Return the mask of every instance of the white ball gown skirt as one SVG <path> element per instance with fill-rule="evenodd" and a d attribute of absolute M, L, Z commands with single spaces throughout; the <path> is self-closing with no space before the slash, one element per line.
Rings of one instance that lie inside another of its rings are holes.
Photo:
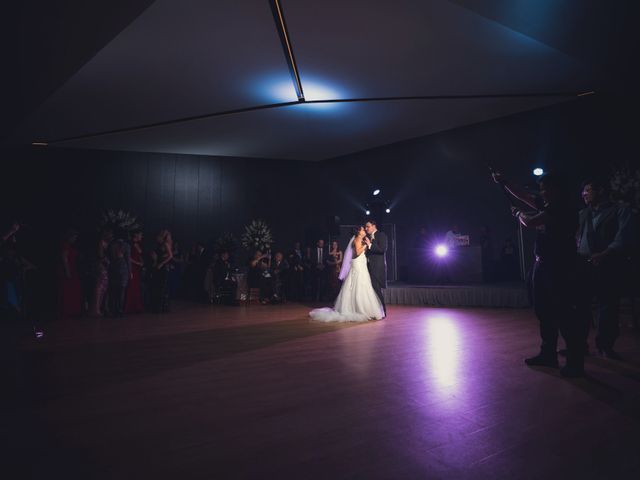
<path fill-rule="evenodd" d="M 372 286 L 365 255 L 362 254 L 352 260 L 351 267 L 347 276 L 344 281 L 333 308 L 321 308 L 312 310 L 309 314 L 312 320 L 323 322 L 365 322 L 373 319 L 378 320 L 384 318 L 384 314 L 382 305 Z"/>

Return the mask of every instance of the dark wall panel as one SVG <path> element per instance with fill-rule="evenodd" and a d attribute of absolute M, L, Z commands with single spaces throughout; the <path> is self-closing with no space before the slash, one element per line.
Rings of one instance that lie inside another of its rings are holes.
<path fill-rule="evenodd" d="M 121 201 L 123 208 L 126 208 L 138 217 L 143 218 L 146 216 L 147 187 L 148 183 L 148 169 L 149 159 L 145 156 L 140 156 L 131 152 L 124 152 L 122 159 L 123 166 L 121 179 L 123 196 Z"/>
<path fill-rule="evenodd" d="M 222 230 L 238 231 L 251 213 L 247 210 L 247 206 L 258 201 L 253 195 L 250 187 L 253 177 L 260 174 L 259 170 L 253 171 L 247 171 L 246 166 L 246 160 L 242 159 L 228 159 L 230 160 L 221 162 L 220 189 L 220 213 L 216 217 Z"/>
<path fill-rule="evenodd" d="M 221 199 L 221 163 L 209 157 L 199 157 L 198 190 L 198 215 L 195 225 L 195 235 L 203 241 L 209 240 L 217 229 L 216 226 L 220 225 L 222 216 L 220 211 Z"/>
<path fill-rule="evenodd" d="M 154 232 L 164 228 L 172 229 L 174 216 L 175 189 L 176 169 L 176 157 L 173 155 L 155 155 L 150 160 L 148 179 L 147 204 L 146 213 L 144 220 L 148 230 Z"/>
<path fill-rule="evenodd" d="M 87 238 L 93 238 L 103 211 L 109 209 L 129 211 L 138 217 L 150 242 L 161 228 L 169 228 L 185 250 L 195 240 L 215 240 L 224 232 L 231 232 L 239 237 L 249 220 L 261 218 L 269 223 L 280 248 L 288 248 L 293 240 L 301 238 L 306 226 L 321 225 L 325 199 L 312 193 L 322 186 L 310 182 L 304 173 L 312 168 L 317 170 L 319 166 L 302 162 L 129 152 L 94 151 L 56 148 L 2 150 L 3 160 L 14 160 L 7 175 L 2 177 L 2 211 L 1 220 L 4 224 L 14 218 L 24 219 L 41 229 L 58 232 L 68 226 L 77 226 Z"/>
<path fill-rule="evenodd" d="M 199 159 L 195 156 L 187 156 L 183 158 L 176 159 L 175 166 L 175 178 L 174 207 L 172 227 L 174 235 L 178 238 L 189 238 L 194 227 L 197 223 L 199 206 L 198 202 L 199 182 Z"/>

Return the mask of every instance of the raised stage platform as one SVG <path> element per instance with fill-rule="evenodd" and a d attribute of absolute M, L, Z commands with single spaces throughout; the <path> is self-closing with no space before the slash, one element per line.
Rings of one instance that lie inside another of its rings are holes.
<path fill-rule="evenodd" d="M 393 282 L 384 292 L 385 302 L 390 305 L 423 305 L 449 307 L 497 307 L 524 308 L 530 306 L 527 290 L 524 284 L 520 283 L 479 284 L 459 285 L 417 285 L 398 282 Z"/>

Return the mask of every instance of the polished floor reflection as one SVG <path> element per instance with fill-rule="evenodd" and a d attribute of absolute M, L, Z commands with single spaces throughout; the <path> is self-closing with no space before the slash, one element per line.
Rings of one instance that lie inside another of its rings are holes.
<path fill-rule="evenodd" d="M 50 325 L 40 341 L 22 335 L 17 352 L 5 350 L 5 364 L 13 372 L 11 394 L 5 397 L 2 418 L 3 453 L 29 478 L 262 478 L 401 478 L 640 478 L 640 337 L 624 327 L 619 349 L 625 361 L 589 357 L 587 379 L 565 380 L 555 370 L 526 368 L 521 359 L 537 350 L 537 324 L 529 310 L 390 307 L 387 320 L 360 325 L 317 325 L 306 320 L 308 306 L 289 305 L 278 307 L 218 307 L 183 305 L 172 314 L 61 323 Z M 7 328 L 8 335 L 22 332 Z"/>

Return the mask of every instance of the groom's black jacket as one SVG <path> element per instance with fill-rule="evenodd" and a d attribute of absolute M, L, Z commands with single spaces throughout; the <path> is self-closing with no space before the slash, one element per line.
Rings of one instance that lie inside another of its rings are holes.
<path fill-rule="evenodd" d="M 386 253 L 388 244 L 387 237 L 384 233 L 379 230 L 375 232 L 374 237 L 371 243 L 371 248 L 367 249 L 366 253 L 370 275 L 376 279 L 381 288 L 387 288 L 387 278 Z"/>

